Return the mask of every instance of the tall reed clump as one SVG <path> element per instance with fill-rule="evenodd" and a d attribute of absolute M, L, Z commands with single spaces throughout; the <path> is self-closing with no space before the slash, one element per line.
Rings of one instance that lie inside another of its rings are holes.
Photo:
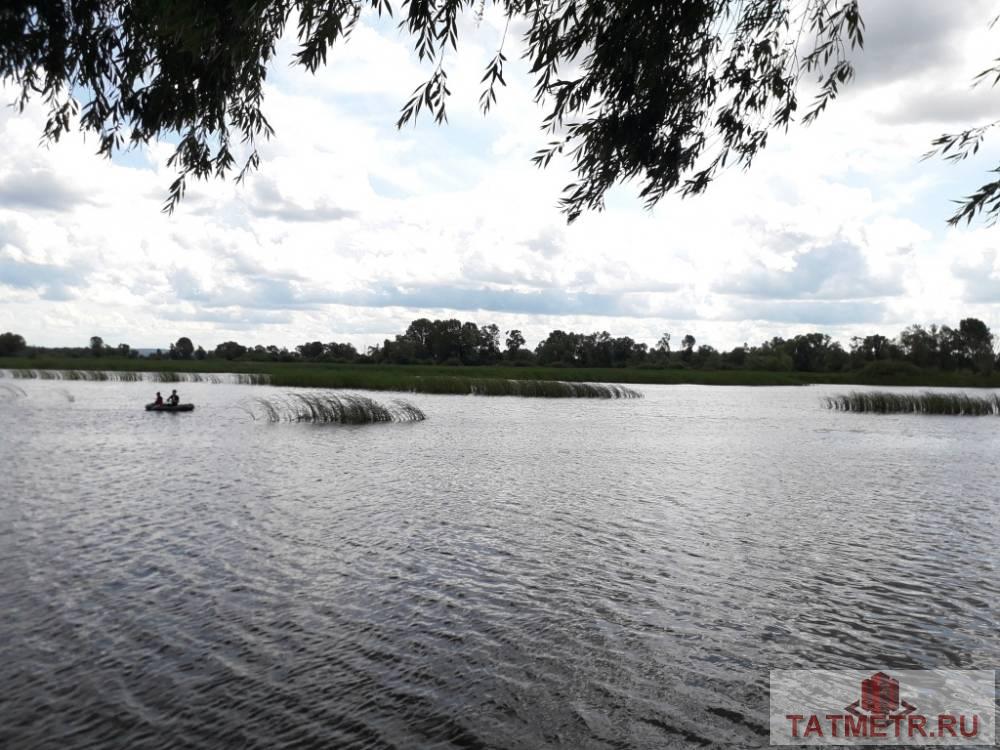
<path fill-rule="evenodd" d="M 469 379 L 469 393 L 475 395 L 532 397 L 549 398 L 601 398 L 606 399 L 641 398 L 642 394 L 636 390 L 615 384 L 589 383 L 561 381 L 531 380 Z"/>
<path fill-rule="evenodd" d="M 407 366 L 338 368 L 313 368 L 306 366 L 291 366 L 273 372 L 270 384 L 283 387 L 344 389 L 378 391 L 405 391 L 418 393 L 437 394 L 566 398 L 642 398 L 641 392 L 616 384 L 540 379 L 514 379 L 495 377 L 469 377 L 464 375 L 424 374 L 424 368 Z"/>
<path fill-rule="evenodd" d="M 942 393 L 926 392 L 914 394 L 871 391 L 873 392 L 853 392 L 825 398 L 827 407 L 834 410 L 884 414 L 897 413 L 906 413 L 936 415 L 985 416 L 1000 415 L 1000 394 L 994 394 L 971 396 L 964 393 Z"/>
<path fill-rule="evenodd" d="M 293 393 L 282 397 L 258 397 L 243 405 L 252 418 L 270 422 L 292 422 L 331 423 L 356 425 L 386 422 L 408 422 L 421 421 L 426 418 L 424 412 L 406 401 L 396 400 L 384 404 L 369 398 L 352 394 L 308 393 Z"/>
<path fill-rule="evenodd" d="M 14 370 L 0 370 L 0 376 L 21 379 L 84 381 L 145 382 L 158 383 L 201 383 L 255 385 L 267 385 L 271 382 L 269 374 L 247 373 L 223 374 L 169 371 L 154 371 L 150 372 L 132 371 L 12 369 Z"/>
<path fill-rule="evenodd" d="M 122 382 L 143 382 L 143 372 L 125 371 L 121 372 L 112 372 L 106 373 L 110 376 L 114 375 L 113 379 Z"/>
<path fill-rule="evenodd" d="M 131 376 L 137 374 L 132 372 L 126 373 L 122 373 L 94 370 L 75 370 L 47 371 L 38 371 L 43 378 L 48 379 L 55 379 L 77 381 L 92 381 L 101 382 L 127 379 L 118 376 L 126 375 Z"/>
<path fill-rule="evenodd" d="M 140 373 L 141 377 L 139 379 L 151 382 L 170 383 L 201 383 L 251 385 L 268 385 L 270 381 L 270 376 L 266 374 L 250 373 L 217 374 L 209 373 L 167 371 L 156 371 L 147 373 Z"/>
<path fill-rule="evenodd" d="M 403 385 L 402 388 L 416 392 L 440 394 L 467 394 L 483 396 L 507 396 L 541 398 L 577 398 L 622 399 L 642 398 L 642 394 L 636 390 L 615 384 L 541 380 L 523 380 L 490 378 L 438 377 L 416 379 Z"/>

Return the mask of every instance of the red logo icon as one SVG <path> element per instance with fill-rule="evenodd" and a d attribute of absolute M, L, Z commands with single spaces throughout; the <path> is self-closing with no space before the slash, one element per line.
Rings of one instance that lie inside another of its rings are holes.
<path fill-rule="evenodd" d="M 854 701 L 844 709 L 854 716 L 869 715 L 873 717 L 884 717 L 893 718 L 899 716 L 905 716 L 916 710 L 915 706 L 900 698 L 899 681 L 884 672 L 878 672 L 861 682 L 861 699 Z"/>

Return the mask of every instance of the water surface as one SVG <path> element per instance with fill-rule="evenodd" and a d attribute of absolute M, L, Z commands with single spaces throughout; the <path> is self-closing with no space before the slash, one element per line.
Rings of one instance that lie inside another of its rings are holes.
<path fill-rule="evenodd" d="M 26 393 L 0 392 L 0 746 L 16 748 L 122 747 L 621 748 L 766 746 L 769 668 L 993 668 L 1000 660 L 998 542 L 1000 420 L 992 418 L 881 416 L 828 412 L 820 399 L 839 388 L 641 387 L 647 398 L 631 402 L 406 395 L 428 414 L 427 422 L 356 427 L 252 422 L 237 404 L 273 390 L 255 386 L 179 384 L 182 397 L 198 404 L 193 414 L 147 414 L 154 384 L 9 381 Z"/>

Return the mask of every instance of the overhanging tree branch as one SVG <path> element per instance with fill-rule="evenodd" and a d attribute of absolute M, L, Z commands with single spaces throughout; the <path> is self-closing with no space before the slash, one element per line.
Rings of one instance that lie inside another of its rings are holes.
<path fill-rule="evenodd" d="M 798 109 L 798 90 L 804 77 L 816 78 L 819 93 L 803 120 L 815 119 L 854 74 L 847 54 L 864 43 L 857 0 L 494 0 L 506 18 L 528 23 L 522 42 L 537 98 L 547 109 L 541 125 L 552 141 L 534 157 L 542 168 L 561 152 L 571 160 L 576 177 L 559 202 L 569 220 L 602 206 L 607 189 L 624 181 L 637 181 L 642 199 L 651 206 L 672 190 L 688 196 L 705 190 L 719 170 L 730 164 L 748 167 L 773 130 L 788 128 Z M 236 169 L 238 180 L 260 164 L 256 145 L 274 133 L 262 111 L 264 81 L 289 19 L 296 19 L 296 63 L 313 72 L 326 63 L 328 50 L 348 37 L 366 9 L 399 17 L 419 59 L 434 63 L 434 72 L 404 105 L 397 124 L 401 127 L 428 109 L 439 124 L 445 122 L 449 92 L 442 56 L 447 47 L 457 48 L 462 13 L 483 16 L 487 0 L 404 0 L 396 10 L 385 0 L 60 0 L 52 2 L 8 0 L 0 10 L 0 78 L 20 87 L 19 106 L 39 96 L 50 110 L 42 138 L 57 141 L 79 114 L 79 128 L 97 134 L 103 156 L 168 135 L 179 139 L 169 165 L 178 171 L 163 209 L 173 211 L 185 192 L 187 180 L 226 176 Z M 505 85 L 503 43 L 485 71 L 480 106 L 486 112 L 496 101 L 496 87 Z M 239 166 L 233 154 L 233 141 L 246 143 L 250 156 Z"/>

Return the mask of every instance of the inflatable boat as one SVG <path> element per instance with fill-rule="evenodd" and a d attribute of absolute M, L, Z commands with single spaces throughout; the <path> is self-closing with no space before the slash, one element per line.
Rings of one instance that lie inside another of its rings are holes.
<path fill-rule="evenodd" d="M 189 412 L 194 410 L 194 405 L 189 403 L 173 405 L 166 404 L 158 405 L 154 403 L 150 403 L 145 406 L 146 411 L 169 412 Z"/>

